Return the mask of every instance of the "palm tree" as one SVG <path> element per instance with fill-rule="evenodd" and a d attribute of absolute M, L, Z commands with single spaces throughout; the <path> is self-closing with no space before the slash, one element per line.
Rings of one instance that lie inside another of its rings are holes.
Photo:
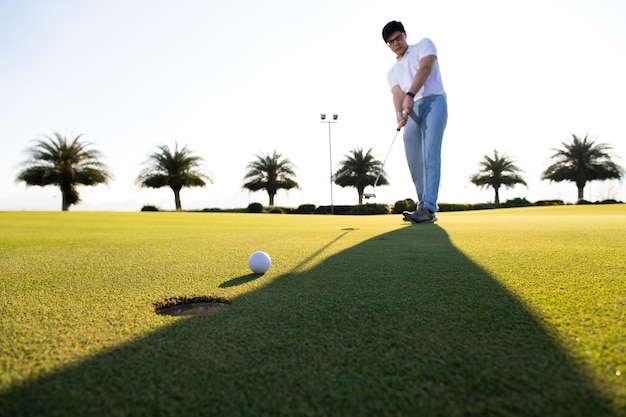
<path fill-rule="evenodd" d="M 75 186 L 80 185 L 91 186 L 108 182 L 112 177 L 107 168 L 98 158 L 102 156 L 99 151 L 87 148 L 92 144 L 80 141 L 82 133 L 70 141 L 58 132 L 54 132 L 52 136 L 46 136 L 42 139 L 36 140 L 34 146 L 26 151 L 30 154 L 30 159 L 25 162 L 25 168 L 16 176 L 16 181 L 22 181 L 31 186 L 42 186 L 55 185 L 60 188 L 62 195 L 62 211 L 68 211 L 70 206 L 79 202 L 81 198 Z"/>
<path fill-rule="evenodd" d="M 578 201 L 582 200 L 584 188 L 587 182 L 594 180 L 621 179 L 625 169 L 611 161 L 611 158 L 607 151 L 612 149 L 609 145 L 602 143 L 597 144 L 590 140 L 587 135 L 581 139 L 572 133 L 572 139 L 570 143 L 562 142 L 562 149 L 552 149 L 556 152 L 551 157 L 557 160 L 542 173 L 541 179 L 557 182 L 566 181 L 574 182 L 578 190 Z"/>
<path fill-rule="evenodd" d="M 296 175 L 294 171 L 295 167 L 289 159 L 281 159 L 281 155 L 275 152 L 271 155 L 267 154 L 256 155 L 256 160 L 250 162 L 247 166 L 248 171 L 244 178 L 245 182 L 242 187 L 251 191 L 258 191 L 264 189 L 268 193 L 270 206 L 274 206 L 274 201 L 277 191 L 281 189 L 289 190 L 293 188 L 299 189 L 299 184 L 292 178 Z"/>
<path fill-rule="evenodd" d="M 345 155 L 345 159 L 340 162 L 340 167 L 334 175 L 336 184 L 342 187 L 356 187 L 358 194 L 358 204 L 362 204 L 364 190 L 368 185 L 373 185 L 382 163 L 374 158 L 371 147 L 366 153 L 362 148 L 356 148 L 351 151 L 351 154 Z M 383 172 L 380 177 L 377 185 L 387 185 L 389 183 Z"/>
<path fill-rule="evenodd" d="M 212 182 L 211 176 L 201 171 L 200 163 L 202 158 L 194 155 L 186 146 L 179 150 L 176 142 L 173 153 L 167 145 L 157 146 L 158 151 L 151 153 L 147 162 L 148 166 L 144 168 L 138 177 L 136 183 L 143 187 L 152 188 L 161 188 L 167 186 L 171 188 L 174 194 L 176 211 L 182 210 L 180 192 L 183 187 L 203 187 Z"/>
<path fill-rule="evenodd" d="M 494 150 L 493 157 L 485 154 L 479 164 L 480 171 L 470 176 L 470 182 L 482 188 L 491 187 L 495 190 L 495 204 L 500 204 L 499 190 L 503 185 L 507 188 L 512 188 L 518 184 L 527 185 L 520 173 L 521 169 L 516 166 L 513 160 L 504 155 L 500 156 L 497 150 Z"/>

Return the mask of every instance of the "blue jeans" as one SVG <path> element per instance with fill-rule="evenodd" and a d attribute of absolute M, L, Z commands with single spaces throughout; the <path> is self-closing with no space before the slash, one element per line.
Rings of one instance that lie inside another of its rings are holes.
<path fill-rule="evenodd" d="M 407 162 L 416 189 L 419 205 L 435 213 L 438 208 L 437 203 L 441 172 L 441 152 L 443 135 L 447 122 L 448 114 L 446 97 L 441 95 L 424 97 L 416 102 L 404 128 L 404 143 Z"/>

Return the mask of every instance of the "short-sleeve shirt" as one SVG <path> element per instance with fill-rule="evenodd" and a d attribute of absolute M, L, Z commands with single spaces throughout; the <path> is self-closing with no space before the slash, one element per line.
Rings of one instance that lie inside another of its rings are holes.
<path fill-rule="evenodd" d="M 425 38 L 416 44 L 412 45 L 408 45 L 408 49 L 403 57 L 398 59 L 394 65 L 390 70 L 387 77 L 390 88 L 399 85 L 402 90 L 406 92 L 410 87 L 419 68 L 419 60 L 424 57 L 432 55 L 437 56 L 437 51 L 433 42 L 429 38 Z M 415 100 L 432 95 L 446 95 L 443 85 L 438 60 L 436 60 L 431 72 L 423 87 L 415 94 Z"/>

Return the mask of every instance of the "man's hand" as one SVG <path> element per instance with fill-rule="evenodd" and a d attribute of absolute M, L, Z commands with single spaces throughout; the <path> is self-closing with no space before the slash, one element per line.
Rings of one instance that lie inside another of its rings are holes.
<path fill-rule="evenodd" d="M 397 130 L 399 130 L 403 127 L 404 127 L 407 121 L 408 117 L 407 115 L 406 117 L 403 111 L 399 111 L 401 112 L 397 112 L 397 121 L 398 123 Z"/>
<path fill-rule="evenodd" d="M 402 121 L 401 123 L 399 119 L 399 123 L 398 128 L 399 128 L 403 127 L 406 123 L 411 112 L 412 112 L 414 104 L 414 98 L 408 95 L 405 95 L 403 100 L 402 103 L 402 111 L 400 115 Z"/>
<path fill-rule="evenodd" d="M 400 129 L 405 125 L 408 118 L 407 116 L 406 118 L 403 111 L 400 111 L 396 113 L 396 118 L 398 122 L 398 129 Z"/>
<path fill-rule="evenodd" d="M 413 109 L 414 103 L 414 98 L 408 95 L 405 95 L 402 105 L 403 114 L 407 116 L 410 114 Z"/>
<path fill-rule="evenodd" d="M 413 97 L 407 94 L 401 89 L 399 85 L 395 85 L 392 89 L 393 100 L 396 111 L 396 116 L 398 125 L 397 129 L 399 130 L 405 125 L 408 120 L 409 115 L 413 109 L 414 102 Z"/>

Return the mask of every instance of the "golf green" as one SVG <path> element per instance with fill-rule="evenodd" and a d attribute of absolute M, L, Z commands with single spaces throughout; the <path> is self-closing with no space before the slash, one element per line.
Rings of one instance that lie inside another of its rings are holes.
<path fill-rule="evenodd" d="M 453 416 L 480 415 L 626 416 L 626 334 L 624 330 L 626 303 L 626 206 L 622 205 L 546 207 L 441 213 L 436 224 L 408 225 L 395 215 L 357 216 L 209 213 L 0 213 L 0 402 L 0 415 L 133 415 L 438 415 Z M 230 307 L 215 314 L 177 317 L 155 314 L 154 305 L 179 297 L 212 297 L 229 301 Z M 269 253 L 273 264 L 266 274 L 253 274 L 247 267 L 248 256 L 257 250 Z"/>

